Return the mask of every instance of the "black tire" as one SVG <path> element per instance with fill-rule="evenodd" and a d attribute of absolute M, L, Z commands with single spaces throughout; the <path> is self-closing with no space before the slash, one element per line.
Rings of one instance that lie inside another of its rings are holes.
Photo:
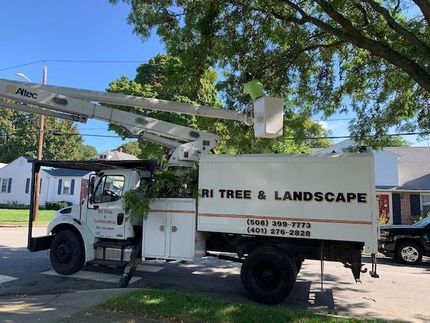
<path fill-rule="evenodd" d="M 282 250 L 272 247 L 262 247 L 252 251 L 244 261 L 241 270 L 241 277 L 242 283 L 245 289 L 256 302 L 267 304 L 275 304 L 280 302 L 288 296 L 293 288 L 296 280 L 296 269 L 294 264 L 290 258 Z"/>
<path fill-rule="evenodd" d="M 403 242 L 399 244 L 396 248 L 396 259 L 402 263 L 412 265 L 420 263 L 422 260 L 423 252 L 421 247 L 413 242 L 406 241 L 408 242 Z"/>
<path fill-rule="evenodd" d="M 84 247 L 82 241 L 78 235 L 74 232 L 70 230 L 65 230 L 57 233 L 54 238 L 51 244 L 50 253 L 50 259 L 52 266 L 57 273 L 64 275 L 69 275 L 73 274 L 77 272 L 83 267 L 85 260 L 85 254 Z"/>

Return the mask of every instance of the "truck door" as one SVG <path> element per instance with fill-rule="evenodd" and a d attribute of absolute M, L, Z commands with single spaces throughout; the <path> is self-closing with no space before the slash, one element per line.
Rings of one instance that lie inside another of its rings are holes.
<path fill-rule="evenodd" d="M 125 175 L 107 174 L 105 173 L 100 179 L 95 187 L 93 196 L 88 204 L 87 211 L 87 225 L 89 229 L 94 235 L 94 237 L 116 239 L 125 239 L 125 216 L 121 197 L 125 191 L 126 179 Z"/>

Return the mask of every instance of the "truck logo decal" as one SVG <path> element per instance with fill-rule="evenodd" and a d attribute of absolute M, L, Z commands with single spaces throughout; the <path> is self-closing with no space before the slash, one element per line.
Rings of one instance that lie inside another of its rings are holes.
<path fill-rule="evenodd" d="M 298 201 L 309 202 L 313 201 L 318 202 L 350 203 L 354 202 L 367 204 L 367 193 L 356 192 L 319 192 L 297 191 L 274 191 L 271 196 L 260 190 L 255 193 L 258 200 L 266 200 L 268 197 L 273 196 L 273 200 L 278 201 Z M 201 198 L 212 198 L 217 197 L 223 199 L 252 199 L 253 194 L 251 190 L 243 190 L 221 189 L 216 190 L 212 189 L 201 189 Z"/>
<path fill-rule="evenodd" d="M 37 99 L 38 95 L 36 92 L 32 92 L 25 90 L 27 89 L 22 88 L 18 88 L 15 93 L 25 97 L 34 98 L 32 99 Z"/>
<path fill-rule="evenodd" d="M 38 93 L 29 91 L 23 88 L 17 88 L 17 87 L 13 85 L 7 84 L 5 88 L 5 92 L 30 98 L 37 99 L 38 95 Z"/>

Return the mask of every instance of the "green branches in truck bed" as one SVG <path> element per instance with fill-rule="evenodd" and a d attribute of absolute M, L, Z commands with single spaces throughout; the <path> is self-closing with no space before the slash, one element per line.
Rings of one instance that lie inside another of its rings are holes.
<path fill-rule="evenodd" d="M 141 184 L 137 189 L 126 192 L 123 197 L 124 211 L 130 216 L 132 220 L 139 220 L 144 218 L 150 210 L 150 202 L 152 199 L 163 198 L 197 198 L 198 194 L 198 170 L 197 166 L 185 169 L 171 169 L 165 168 L 156 173 L 153 179 L 150 183 Z"/>

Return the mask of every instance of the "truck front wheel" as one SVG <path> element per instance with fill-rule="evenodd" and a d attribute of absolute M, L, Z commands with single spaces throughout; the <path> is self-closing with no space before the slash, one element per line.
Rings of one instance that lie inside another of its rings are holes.
<path fill-rule="evenodd" d="M 296 271 L 295 266 L 288 255 L 279 249 L 271 247 L 262 247 L 252 251 L 244 261 L 241 270 L 241 277 L 242 283 L 245 289 L 255 301 L 266 304 L 275 304 L 280 302 L 288 296 L 294 286 L 296 279 Z"/>
<path fill-rule="evenodd" d="M 65 230 L 57 233 L 52 241 L 50 251 L 50 260 L 53 267 L 56 272 L 63 275 L 70 275 L 75 273 L 79 271 L 83 266 L 85 261 L 85 257 L 83 244 L 80 238 L 76 233 L 70 230 Z"/>

